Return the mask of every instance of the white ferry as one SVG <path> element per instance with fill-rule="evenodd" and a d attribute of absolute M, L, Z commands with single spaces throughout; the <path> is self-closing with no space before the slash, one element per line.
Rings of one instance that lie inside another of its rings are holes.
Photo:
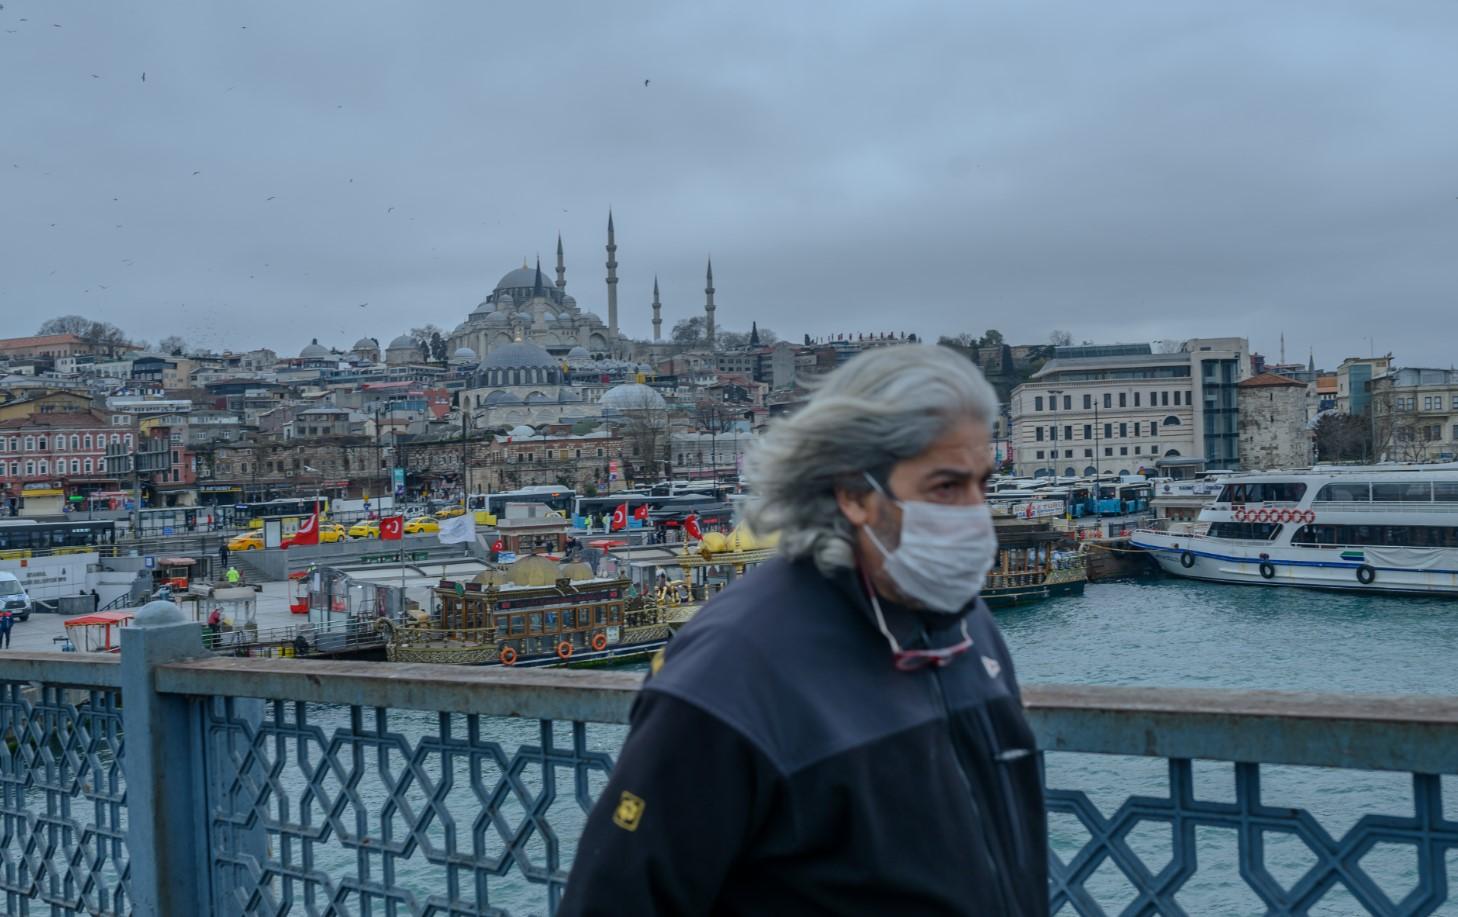
<path fill-rule="evenodd" d="M 1380 592 L 1458 595 L 1458 462 L 1438 465 L 1317 467 L 1307 471 L 1235 474 L 1223 479 L 1220 493 L 1200 512 L 1197 522 L 1135 531 L 1130 545 L 1150 552 L 1164 570 L 1175 575 L 1217 582 L 1365 590 Z"/>

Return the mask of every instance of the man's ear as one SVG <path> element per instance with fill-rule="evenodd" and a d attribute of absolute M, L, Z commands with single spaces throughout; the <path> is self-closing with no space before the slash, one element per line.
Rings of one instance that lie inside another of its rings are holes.
<path fill-rule="evenodd" d="M 861 527 L 872 521 L 872 514 L 871 505 L 873 492 L 868 490 L 852 491 L 838 485 L 835 489 L 835 497 L 840 510 L 852 525 L 856 527 Z"/>

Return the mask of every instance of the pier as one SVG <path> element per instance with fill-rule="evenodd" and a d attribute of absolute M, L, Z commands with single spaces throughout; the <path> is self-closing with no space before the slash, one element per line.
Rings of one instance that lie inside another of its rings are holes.
<path fill-rule="evenodd" d="M 640 675 L 213 656 L 202 649 L 201 629 L 168 604 L 156 603 L 123 632 L 121 656 L 17 652 L 0 654 L 0 785 L 1 892 L 7 913 L 90 914 L 553 913 L 565 885 L 574 838 L 613 764 Z M 1048 768 L 1070 752 L 1161 763 L 1163 791 L 1096 806 L 1097 787 L 1047 786 L 1050 823 L 1076 825 L 1079 840 L 1054 846 L 1049 893 L 1055 913 L 1102 914 L 1096 886 L 1112 876 L 1128 886 L 1124 914 L 1181 913 L 1180 890 L 1219 866 L 1196 855 L 1206 832 L 1224 833 L 1239 850 L 1236 880 L 1271 914 L 1301 914 L 1333 895 L 1381 915 L 1429 914 L 1449 897 L 1446 861 L 1458 850 L 1458 827 L 1440 775 L 1458 772 L 1458 699 L 1044 685 L 1027 687 L 1025 704 Z M 1357 818 L 1345 831 L 1331 833 L 1312 812 L 1263 798 L 1263 775 L 1284 764 L 1403 774 L 1412 791 L 1401 806 Z M 1406 893 L 1394 895 L 1369 871 L 1367 858 L 1378 847 L 1403 850 L 1411 869 Z M 1304 845 L 1310 865 L 1278 880 L 1268 862 L 1279 840 Z M 1149 853 L 1149 829 L 1166 839 L 1162 853 Z"/>

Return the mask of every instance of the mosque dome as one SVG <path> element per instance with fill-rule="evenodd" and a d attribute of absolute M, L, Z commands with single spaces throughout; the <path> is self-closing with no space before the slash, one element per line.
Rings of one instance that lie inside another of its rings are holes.
<path fill-rule="evenodd" d="M 533 322 L 533 317 L 530 312 L 521 311 L 514 314 L 513 319 L 520 322 L 527 323 Z"/>
<path fill-rule="evenodd" d="M 478 359 L 477 354 L 471 348 L 463 346 L 455 350 L 451 357 L 451 363 L 476 363 Z"/>
<path fill-rule="evenodd" d="M 304 347 L 300 353 L 300 359 L 326 359 L 330 357 L 330 351 L 325 347 L 319 344 L 317 338 L 311 340 L 311 344 Z"/>
<path fill-rule="evenodd" d="M 534 343 L 518 341 L 492 348 L 480 365 L 482 370 L 499 369 L 516 369 L 531 368 L 558 369 L 558 363 L 545 349 Z"/>
<path fill-rule="evenodd" d="M 510 321 L 509 314 L 502 312 L 490 312 L 484 316 L 484 323 L 488 325 L 509 325 Z"/>
<path fill-rule="evenodd" d="M 354 344 L 352 349 L 357 352 L 372 351 L 376 349 L 378 345 L 371 339 L 367 338 L 362 338 Z"/>
<path fill-rule="evenodd" d="M 565 308 L 576 310 L 576 301 L 574 297 L 570 295 L 563 295 L 562 302 Z"/>
<path fill-rule="evenodd" d="M 666 402 L 660 393 L 648 386 L 638 383 L 627 383 L 612 388 L 605 392 L 600 400 L 600 404 L 603 408 L 621 412 L 639 410 L 662 410 L 666 408 Z"/>
<path fill-rule="evenodd" d="M 514 298 L 508 293 L 500 293 L 495 300 L 495 304 L 498 310 L 508 311 L 514 306 L 515 302 Z"/>
<path fill-rule="evenodd" d="M 528 425 L 522 424 L 514 427 L 508 431 L 508 435 L 514 438 L 522 438 L 535 436 L 536 432 L 534 428 Z"/>
<path fill-rule="evenodd" d="M 591 311 L 582 312 L 582 317 L 591 323 L 603 324 L 601 317 Z"/>
<path fill-rule="evenodd" d="M 504 275 L 495 287 L 497 291 L 520 288 L 531 288 L 535 286 L 537 275 L 536 269 L 525 265 L 511 271 Z M 544 288 L 549 285 L 545 274 L 542 274 L 542 283 Z"/>
<path fill-rule="evenodd" d="M 570 349 L 566 356 L 570 360 L 591 360 L 591 354 L 584 346 L 578 345 Z"/>
<path fill-rule="evenodd" d="M 389 345 L 388 350 L 418 349 L 416 341 L 407 335 L 401 335 L 392 341 Z"/>

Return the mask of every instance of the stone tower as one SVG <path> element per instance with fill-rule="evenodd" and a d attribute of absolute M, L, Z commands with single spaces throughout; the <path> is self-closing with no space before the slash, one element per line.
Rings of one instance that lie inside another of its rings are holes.
<path fill-rule="evenodd" d="M 608 219 L 606 252 L 607 256 L 606 269 L 607 267 L 608 325 L 610 334 L 615 338 L 618 334 L 617 285 L 618 281 L 616 272 L 618 264 L 615 255 L 617 247 L 615 241 L 615 234 L 612 213 L 610 209 Z"/>
<path fill-rule="evenodd" d="M 710 257 L 707 267 L 705 295 L 706 293 L 705 316 L 705 339 L 707 347 L 712 350 L 715 345 L 715 318 L 714 289 L 712 271 L 712 262 Z"/>
<path fill-rule="evenodd" d="M 655 274 L 653 290 L 652 311 L 653 339 L 656 342 L 661 340 L 661 327 L 662 321 L 658 279 Z"/>
<path fill-rule="evenodd" d="M 558 290 L 565 290 L 565 266 L 563 246 L 561 236 L 559 231 L 556 250 L 557 260 L 556 271 L 557 277 L 555 285 Z"/>

